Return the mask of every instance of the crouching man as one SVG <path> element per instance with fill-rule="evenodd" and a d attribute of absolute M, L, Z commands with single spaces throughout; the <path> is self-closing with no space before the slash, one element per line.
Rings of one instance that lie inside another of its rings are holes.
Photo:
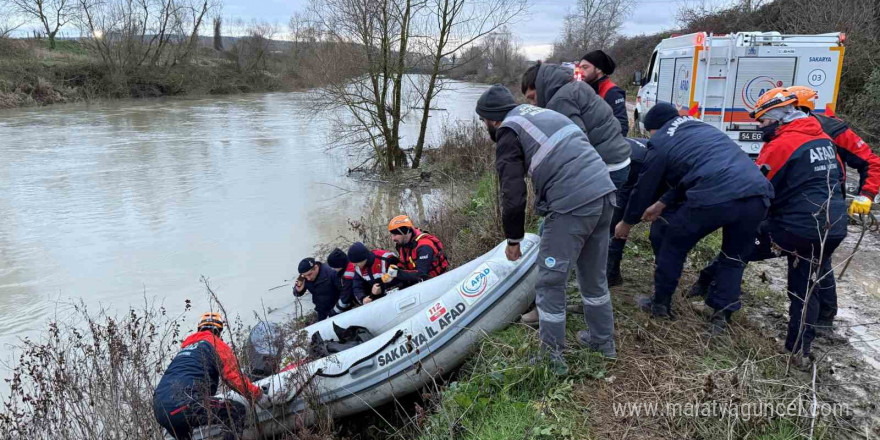
<path fill-rule="evenodd" d="M 523 238 L 527 190 L 525 177 L 529 176 L 534 184 L 537 212 L 546 217 L 538 258 L 539 271 L 536 286 L 541 342 L 557 374 L 566 374 L 567 367 L 561 353 L 565 346 L 566 302 L 566 283 L 572 267 L 576 270 L 589 329 L 578 334 L 579 341 L 608 357 L 616 357 L 613 313 L 605 272 L 615 188 L 606 166 L 581 129 L 566 117 L 554 111 L 526 104 L 517 106 L 511 92 L 502 85 L 494 85 L 478 99 L 476 111 L 496 145 L 495 167 L 501 182 L 502 215 L 504 232 L 508 240 L 507 257 L 511 262 L 521 257 L 520 242 Z"/>

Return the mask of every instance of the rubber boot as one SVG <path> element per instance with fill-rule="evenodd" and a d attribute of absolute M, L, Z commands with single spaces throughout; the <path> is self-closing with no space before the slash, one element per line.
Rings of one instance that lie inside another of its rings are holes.
<path fill-rule="evenodd" d="M 620 258 L 609 256 L 607 261 L 606 274 L 607 283 L 609 287 L 618 286 L 623 283 L 623 279 L 621 275 L 620 269 L 620 265 L 621 261 Z"/>

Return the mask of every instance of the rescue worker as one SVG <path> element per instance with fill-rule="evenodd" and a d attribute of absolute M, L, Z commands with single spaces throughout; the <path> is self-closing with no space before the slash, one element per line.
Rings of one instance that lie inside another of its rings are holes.
<path fill-rule="evenodd" d="M 353 293 L 356 301 L 362 304 L 367 304 L 386 295 L 388 290 L 399 285 L 399 281 L 388 279 L 388 273 L 392 266 L 397 266 L 401 263 L 394 253 L 379 249 L 370 251 L 362 242 L 356 242 L 349 249 L 347 255 L 349 260 L 354 266 L 354 276 L 352 282 Z M 383 282 L 383 276 L 385 277 L 387 282 Z"/>
<path fill-rule="evenodd" d="M 814 112 L 817 93 L 814 89 L 804 86 L 787 87 L 788 92 L 794 93 L 797 97 L 797 109 L 814 118 L 818 121 L 824 133 L 830 137 L 837 147 L 838 156 L 844 164 L 858 171 L 860 178 L 859 185 L 860 193 L 851 203 L 848 210 L 849 215 L 869 213 L 874 199 L 880 189 L 880 157 L 873 153 L 869 145 L 856 134 L 844 121 L 829 114 L 821 115 Z M 824 293 L 819 297 L 820 307 L 816 325 L 816 331 L 830 331 L 837 313 L 837 303 L 836 284 L 833 276 L 820 278 L 820 283 Z M 701 271 L 698 281 L 691 287 L 691 296 L 705 296 L 713 285 L 714 277 L 711 265 Z"/>
<path fill-rule="evenodd" d="M 645 115 L 644 126 L 651 134 L 646 158 L 637 184 L 631 196 L 622 221 L 616 227 L 616 237 L 626 239 L 632 226 L 641 220 L 656 221 L 667 206 L 681 203 L 681 207 L 664 219 L 669 224 L 662 238 L 656 260 L 654 294 L 652 298 L 640 298 L 639 305 L 654 317 L 673 318 L 671 299 L 678 283 L 687 254 L 701 239 L 719 228 L 723 230 L 723 240 L 717 269 L 718 287 L 705 301 L 713 310 L 710 329 L 715 334 L 726 329 L 732 313 L 740 308 L 740 286 L 745 264 L 743 260 L 753 247 L 757 228 L 767 211 L 774 189 L 745 153 L 721 131 L 692 117 L 679 116 L 678 110 L 670 103 L 658 103 Z M 658 200 L 654 197 L 658 187 L 665 180 L 673 187 Z"/>
<path fill-rule="evenodd" d="M 400 265 L 389 272 L 390 278 L 397 279 L 402 287 L 407 287 L 417 283 L 437 276 L 447 271 L 449 267 L 442 242 L 435 236 L 417 229 L 407 215 L 400 215 L 391 219 L 388 225 L 388 229 L 400 260 Z"/>
<path fill-rule="evenodd" d="M 299 276 L 296 280 L 293 289 L 293 296 L 302 297 L 307 291 L 311 294 L 317 316 L 317 321 L 321 321 L 336 314 L 336 308 L 341 292 L 341 285 L 338 281 L 337 273 L 327 265 L 317 261 L 313 258 L 304 258 L 298 265 Z"/>
<path fill-rule="evenodd" d="M 618 123 L 615 119 L 611 108 L 584 82 L 574 80 L 572 71 L 555 64 L 544 64 L 539 62 L 532 66 L 523 74 L 521 88 L 527 99 L 533 105 L 553 110 L 566 116 L 573 122 L 588 136 L 589 142 L 605 163 L 611 179 L 618 191 L 625 183 L 629 173 L 631 148 L 628 143 L 620 133 Z M 532 310 L 520 317 L 522 322 L 533 326 L 538 320 L 537 312 Z M 609 226 L 609 236 L 613 235 L 613 226 Z"/>
<path fill-rule="evenodd" d="M 506 87 L 496 84 L 484 92 L 478 100 L 476 111 L 496 146 L 495 164 L 501 187 L 502 221 L 507 242 L 506 257 L 513 262 L 521 257 L 520 243 L 523 238 L 527 193 L 525 177 L 529 176 L 534 184 L 536 213 L 545 217 L 544 228 L 538 256 L 538 273 L 535 289 L 542 347 L 557 374 L 565 374 L 568 370 L 561 353 L 565 346 L 566 306 L 566 283 L 571 270 L 575 268 L 589 330 L 578 332 L 578 342 L 610 358 L 616 358 L 613 310 L 605 276 L 607 251 L 615 188 L 604 163 L 581 129 L 564 116 L 556 112 L 526 104 L 517 106 L 513 96 Z"/>
<path fill-rule="evenodd" d="M 346 253 L 337 247 L 327 256 L 327 265 L 336 271 L 337 275 L 337 281 L 340 291 L 339 299 L 334 309 L 335 314 L 343 313 L 353 307 L 356 303 L 353 291 L 353 281 L 355 272 L 354 265 L 348 261 Z"/>
<path fill-rule="evenodd" d="M 595 50 L 584 55 L 578 66 L 583 75 L 583 81 L 593 87 L 597 94 L 611 106 L 615 117 L 620 122 L 622 135 L 626 136 L 629 130 L 628 113 L 626 107 L 626 95 L 624 90 L 611 81 L 610 76 L 615 72 L 616 64 L 612 58 L 601 50 Z"/>
<path fill-rule="evenodd" d="M 821 304 L 828 302 L 825 297 L 833 292 L 833 274 L 830 257 L 847 233 L 846 209 L 844 191 L 844 171 L 832 139 L 825 133 L 818 119 L 809 117 L 795 107 L 798 101 L 796 94 L 784 89 L 773 89 L 761 96 L 752 115 L 760 124 L 766 142 L 755 163 L 767 170 L 767 177 L 777 191 L 767 220 L 762 224 L 759 237 L 760 245 L 748 260 L 753 261 L 775 257 L 770 245 L 775 245 L 788 259 L 787 291 L 790 300 L 788 329 L 784 349 L 795 354 L 795 365 L 801 367 L 809 365 L 811 348 Z M 801 318 L 811 279 L 820 283 L 807 300 L 804 328 L 801 333 Z M 825 278 L 832 283 L 822 283 Z"/>
<path fill-rule="evenodd" d="M 239 438 L 235 435 L 243 431 L 247 410 L 244 404 L 233 400 L 215 398 L 220 380 L 240 395 L 263 406 L 271 403 L 265 393 L 242 374 L 234 352 L 221 338 L 225 322 L 220 313 L 208 312 L 201 316 L 197 326 L 197 331 L 184 339 L 179 352 L 173 359 L 161 378 L 153 396 L 153 410 L 158 423 L 175 439 L 188 440 L 196 426 L 223 425 L 232 432 L 228 433 L 226 439 Z"/>

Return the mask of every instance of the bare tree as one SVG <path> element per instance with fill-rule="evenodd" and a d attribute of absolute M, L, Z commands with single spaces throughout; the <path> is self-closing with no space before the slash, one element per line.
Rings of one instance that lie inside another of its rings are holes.
<path fill-rule="evenodd" d="M 327 58 L 324 64 L 328 67 L 344 64 L 347 69 L 353 67 L 366 73 L 352 80 L 328 77 L 330 84 L 322 88 L 324 101 L 332 108 L 347 108 L 351 121 L 341 121 L 339 137 L 345 142 L 355 145 L 367 145 L 372 151 L 371 160 L 383 170 L 391 172 L 405 165 L 405 156 L 400 147 L 400 126 L 408 104 L 404 99 L 404 84 L 413 18 L 424 6 L 426 0 L 312 0 L 311 9 L 322 29 L 339 48 L 344 50 L 347 46 L 356 45 L 359 49 L 345 54 L 345 58 Z"/>
<path fill-rule="evenodd" d="M 219 15 L 213 18 L 213 29 L 214 33 L 213 38 L 213 46 L 214 50 L 218 51 L 222 51 L 223 49 L 222 34 L 221 30 L 222 26 L 222 19 Z"/>
<path fill-rule="evenodd" d="M 558 60 L 575 60 L 588 50 L 607 48 L 614 42 L 624 21 L 632 11 L 636 0 L 578 0 L 576 6 L 572 12 L 565 17 L 560 38 L 554 45 L 552 58 Z"/>
<path fill-rule="evenodd" d="M 12 4 L 5 2 L 0 2 L 0 38 L 8 38 L 12 32 L 24 25 L 25 21 L 19 14 L 17 8 Z"/>
<path fill-rule="evenodd" d="M 50 49 L 55 49 L 56 45 L 55 37 L 59 30 L 73 18 L 75 4 L 75 0 L 10 0 L 12 4 L 24 15 L 37 19 L 41 24 L 49 41 Z"/>
<path fill-rule="evenodd" d="M 219 5 L 205 0 L 78 0 L 80 9 L 79 24 L 82 35 L 86 36 L 86 44 L 100 56 L 105 65 L 117 73 L 127 73 L 143 65 L 158 66 L 174 66 L 187 59 L 196 46 L 200 28 L 207 14 Z"/>
<path fill-rule="evenodd" d="M 420 40 L 424 42 L 425 53 L 430 53 L 427 88 L 421 95 L 421 118 L 419 135 L 413 151 L 412 167 L 417 168 L 420 164 L 424 146 L 428 121 L 432 100 L 444 89 L 440 76 L 453 67 L 448 61 L 449 57 L 453 56 L 482 38 L 493 34 L 527 9 L 525 0 L 431 0 L 423 11 L 422 19 L 425 36 Z"/>
<path fill-rule="evenodd" d="M 276 35 L 277 31 L 276 27 L 268 22 L 252 21 L 248 26 L 239 26 L 245 28 L 246 36 L 239 38 L 232 46 L 228 52 L 236 64 L 237 69 L 241 72 L 248 72 L 267 68 L 267 60 L 271 47 L 273 37 Z"/>

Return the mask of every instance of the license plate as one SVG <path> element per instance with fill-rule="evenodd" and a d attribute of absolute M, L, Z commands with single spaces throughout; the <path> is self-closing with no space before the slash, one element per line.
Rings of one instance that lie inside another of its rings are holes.
<path fill-rule="evenodd" d="M 740 131 L 739 134 L 739 141 L 747 141 L 758 142 L 762 141 L 763 136 L 761 131 Z"/>

